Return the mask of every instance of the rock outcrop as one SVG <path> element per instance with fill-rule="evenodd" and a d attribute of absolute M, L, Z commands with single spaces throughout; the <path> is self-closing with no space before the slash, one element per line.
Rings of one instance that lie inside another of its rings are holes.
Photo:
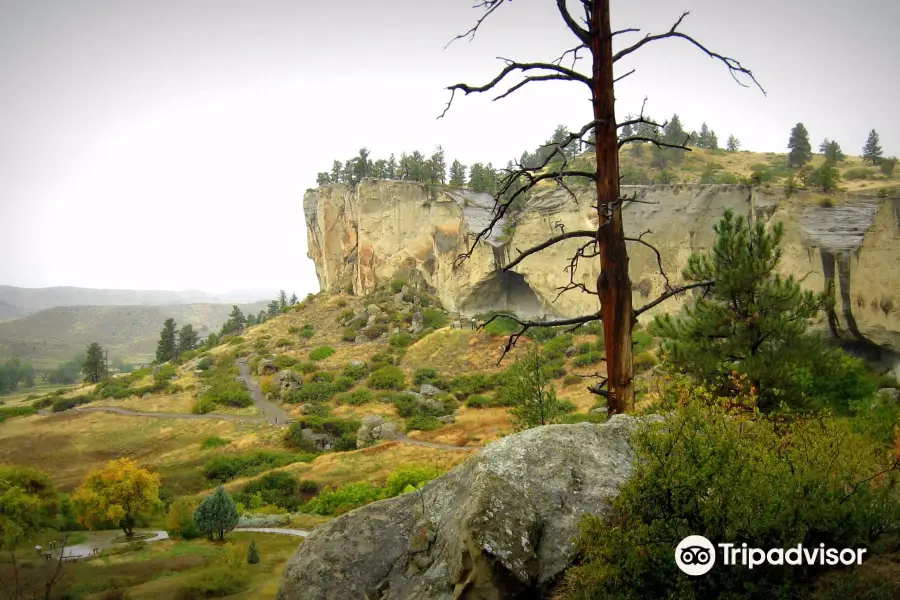
<path fill-rule="evenodd" d="M 362 295 L 399 274 L 420 279 L 434 290 L 447 310 L 465 315 L 506 308 L 524 316 L 556 315 L 569 316 L 597 311 L 596 298 L 573 290 L 556 299 L 558 289 L 570 282 L 565 267 L 580 241 L 570 239 L 526 259 L 507 273 L 500 270 L 519 253 L 562 231 L 590 228 L 597 221 L 588 195 L 574 199 L 554 186 L 534 193 L 514 222 L 499 221 L 492 233 L 477 244 L 469 258 L 454 270 L 454 260 L 469 247 L 476 234 L 490 221 L 492 197 L 466 190 L 449 190 L 406 181 L 365 180 L 352 189 L 336 184 L 307 191 L 304 200 L 309 248 L 322 290 L 350 289 Z M 827 322 L 834 336 L 895 361 L 900 344 L 900 198 L 842 197 L 832 206 L 821 206 L 819 194 L 799 191 L 787 199 L 783 188 L 752 188 L 736 185 L 627 186 L 623 191 L 641 201 L 627 204 L 624 213 L 626 232 L 635 235 L 651 230 L 644 238 L 660 249 L 663 267 L 673 285 L 678 283 L 689 254 L 709 248 L 714 238 L 713 228 L 725 209 L 770 223 L 781 221 L 786 226 L 782 270 L 802 281 L 804 286 L 820 292 L 833 282 L 838 306 Z M 664 291 L 666 282 L 660 273 L 654 252 L 636 243 L 629 248 L 635 307 L 645 303 Z M 597 276 L 597 261 L 581 261 L 574 280 L 593 286 Z M 678 310 L 687 296 L 669 301 L 649 312 Z"/>
<path fill-rule="evenodd" d="M 277 596 L 279 600 L 346 600 L 352 598 L 378 599 L 463 600 L 511 598 L 551 585 L 572 561 L 578 520 L 585 513 L 605 515 L 621 484 L 631 475 L 634 456 L 627 439 L 635 423 L 633 416 L 617 415 L 604 424 L 553 425 L 529 430 L 494 442 L 468 461 L 416 491 L 359 508 L 319 527 L 306 539 L 286 565 Z"/>

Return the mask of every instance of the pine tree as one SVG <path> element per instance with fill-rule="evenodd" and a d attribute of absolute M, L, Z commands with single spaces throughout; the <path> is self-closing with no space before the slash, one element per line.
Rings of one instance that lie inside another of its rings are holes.
<path fill-rule="evenodd" d="M 340 161 L 334 159 L 330 175 L 330 179 L 332 183 L 342 183 L 342 166 Z"/>
<path fill-rule="evenodd" d="M 325 172 L 321 172 L 317 174 L 316 182 L 317 186 L 327 185 L 331 183 L 331 178 L 329 173 Z"/>
<path fill-rule="evenodd" d="M 352 168 L 354 181 L 358 182 L 369 176 L 372 164 L 369 159 L 370 151 L 364 147 L 359 150 L 359 155 L 354 159 Z"/>
<path fill-rule="evenodd" d="M 708 149 L 713 150 L 717 150 L 719 149 L 717 136 L 715 132 L 711 130 L 710 135 Z"/>
<path fill-rule="evenodd" d="M 256 318 L 257 323 L 264 323 L 267 319 L 267 314 L 264 310 L 260 310 L 258 314 L 257 315 L 257 320 Z"/>
<path fill-rule="evenodd" d="M 241 310 L 237 305 L 233 305 L 232 311 L 229 315 L 229 319 L 223 327 L 223 334 L 233 333 L 238 334 L 243 330 L 246 323 L 246 319 Z"/>
<path fill-rule="evenodd" d="M 823 151 L 820 149 L 824 155 L 826 160 L 835 163 L 844 160 L 845 156 L 839 144 L 835 141 L 829 141 L 826 139 L 826 143 Z"/>
<path fill-rule="evenodd" d="M 191 324 L 186 324 L 178 331 L 178 337 L 176 354 L 179 356 L 184 353 L 195 348 L 199 339 L 199 335 L 194 330 Z"/>
<path fill-rule="evenodd" d="M 285 290 L 280 290 L 279 295 L 277 300 L 278 304 L 279 312 L 283 311 L 287 304 L 287 296 Z"/>
<path fill-rule="evenodd" d="M 897 162 L 897 157 L 892 157 L 887 159 L 882 159 L 880 166 L 880 171 L 884 176 L 888 178 L 892 178 L 895 166 Z"/>
<path fill-rule="evenodd" d="M 824 154 L 826 153 L 829 146 L 830 142 L 828 138 L 825 138 L 820 144 L 818 150 L 820 154 Z"/>
<path fill-rule="evenodd" d="M 878 164 L 881 160 L 883 153 L 880 143 L 879 137 L 876 131 L 873 128 L 869 133 L 867 141 L 862 150 L 862 156 L 865 161 L 870 161 L 873 165 Z"/>
<path fill-rule="evenodd" d="M 248 550 L 247 560 L 248 564 L 258 564 L 260 561 L 260 556 L 256 545 L 255 540 L 251 540 Z"/>
<path fill-rule="evenodd" d="M 258 323 L 257 316 L 257 315 L 251 313 L 247 315 L 246 320 L 246 325 L 248 328 L 253 326 L 257 324 Z"/>
<path fill-rule="evenodd" d="M 436 183 L 438 180 L 442 185 L 446 180 L 446 172 L 447 168 L 444 150 L 439 144 L 430 158 L 431 166 L 431 175 L 432 181 Z"/>
<path fill-rule="evenodd" d="M 700 132 L 698 136 L 697 147 L 702 148 L 710 148 L 710 131 L 706 123 L 703 121 Z"/>
<path fill-rule="evenodd" d="M 737 152 L 740 148 L 740 140 L 733 135 L 729 136 L 727 143 L 727 150 L 730 152 Z"/>
<path fill-rule="evenodd" d="M 801 167 L 808 163 L 812 155 L 810 142 L 808 133 L 803 123 L 799 123 L 792 129 L 787 148 L 791 149 L 788 155 L 788 167 Z"/>
<path fill-rule="evenodd" d="M 652 332 L 663 339 L 661 353 L 667 363 L 702 382 L 727 390 L 732 384 L 734 372 L 744 375 L 760 395 L 761 407 L 771 407 L 778 397 L 777 385 L 789 363 L 785 357 L 801 342 L 809 321 L 825 307 L 825 295 L 802 290 L 792 277 L 782 278 L 776 271 L 782 252 L 779 246 L 783 236 L 783 226 L 778 222 L 769 234 L 762 221 L 750 226 L 743 217 L 735 217 L 731 211 L 715 226 L 716 241 L 708 253 L 691 255 L 682 276 L 689 282 L 713 282 L 708 293 L 697 296 L 683 318 L 669 314 L 656 317 L 652 325 Z"/>
<path fill-rule="evenodd" d="M 174 318 L 169 318 L 164 322 L 164 326 L 161 332 L 156 352 L 156 363 L 163 363 L 175 359 L 177 355 L 176 330 L 176 324 Z"/>
<path fill-rule="evenodd" d="M 450 177 L 449 184 L 451 188 L 460 188 L 466 186 L 466 166 L 457 160 L 454 160 L 450 167 Z"/>
<path fill-rule="evenodd" d="M 556 397 L 548 361 L 537 346 L 529 346 L 524 356 L 513 364 L 505 381 L 503 392 L 512 407 L 510 411 L 513 416 L 518 430 L 555 423 L 565 412 L 563 406 Z"/>
<path fill-rule="evenodd" d="M 389 158 L 387 162 L 384 174 L 385 178 L 393 180 L 399 178 L 397 171 L 397 162 L 393 153 L 392 153 Z"/>
<path fill-rule="evenodd" d="M 224 540 L 225 533 L 232 530 L 237 526 L 239 518 L 234 501 L 221 485 L 214 492 L 203 500 L 194 512 L 193 519 L 198 529 L 207 535 L 209 540 L 217 539 Z"/>
<path fill-rule="evenodd" d="M 663 130 L 663 141 L 672 144 L 681 144 L 686 141 L 687 135 L 683 128 L 680 118 L 676 112 L 666 124 Z"/>
<path fill-rule="evenodd" d="M 292 293 L 292 294 L 289 301 L 290 305 L 293 306 L 297 304 L 298 300 L 296 293 Z"/>
<path fill-rule="evenodd" d="M 272 300 L 267 306 L 267 317 L 274 317 L 278 315 L 279 311 L 279 304 L 277 300 Z"/>
<path fill-rule="evenodd" d="M 377 179 L 385 179 L 386 177 L 385 173 L 386 169 L 386 161 L 383 159 L 378 159 L 372 164 L 371 168 L 370 177 Z"/>
<path fill-rule="evenodd" d="M 816 186 L 823 191 L 830 191 L 836 188 L 841 179 L 840 171 L 835 167 L 835 162 L 829 159 L 819 168 L 812 172 L 809 182 Z"/>
<path fill-rule="evenodd" d="M 92 342 L 88 348 L 86 353 L 86 357 L 82 365 L 82 372 L 86 381 L 90 383 L 97 383 L 107 374 L 107 367 L 103 350 L 98 342 Z"/>

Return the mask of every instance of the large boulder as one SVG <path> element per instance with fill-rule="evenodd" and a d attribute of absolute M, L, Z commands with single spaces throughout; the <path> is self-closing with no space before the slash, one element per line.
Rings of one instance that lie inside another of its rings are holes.
<path fill-rule="evenodd" d="M 461 600 L 537 597 L 534 592 L 552 584 L 574 558 L 578 519 L 586 513 L 606 515 L 620 485 L 630 477 L 635 456 L 627 443 L 635 418 L 618 414 L 605 424 L 555 425 L 532 429 L 494 442 L 463 464 L 417 491 L 361 507 L 320 526 L 306 539 L 286 565 L 277 594 L 277 600 L 321 600 L 359 598 L 386 600 L 418 599 Z"/>
<path fill-rule="evenodd" d="M 278 369 L 271 359 L 264 359 L 259 362 L 257 369 L 257 373 L 259 376 L 272 374 L 278 371 Z"/>
<path fill-rule="evenodd" d="M 275 374 L 272 379 L 272 385 L 280 390 L 280 394 L 283 396 L 292 390 L 298 389 L 302 386 L 303 380 L 301 375 L 293 371 L 285 369 Z"/>
<path fill-rule="evenodd" d="M 362 449 L 373 445 L 380 440 L 386 440 L 395 439 L 400 434 L 396 424 L 387 421 L 382 417 L 375 415 L 367 415 L 363 417 L 361 426 L 357 432 L 357 448 Z"/>

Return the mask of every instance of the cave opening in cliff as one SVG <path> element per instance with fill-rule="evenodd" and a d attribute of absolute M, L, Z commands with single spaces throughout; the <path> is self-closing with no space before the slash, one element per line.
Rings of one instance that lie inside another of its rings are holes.
<path fill-rule="evenodd" d="M 461 314 L 468 315 L 474 315 L 490 311 L 509 311 L 521 317 L 535 317 L 545 315 L 549 312 L 534 291 L 525 280 L 523 275 L 513 272 L 499 272 L 488 279 L 478 284 L 459 307 Z"/>

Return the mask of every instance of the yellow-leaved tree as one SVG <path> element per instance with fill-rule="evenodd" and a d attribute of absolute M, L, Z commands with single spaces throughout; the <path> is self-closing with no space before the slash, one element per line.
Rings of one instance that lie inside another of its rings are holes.
<path fill-rule="evenodd" d="M 140 468 L 134 460 L 123 457 L 109 462 L 104 466 L 89 473 L 82 484 L 75 491 L 73 499 L 78 515 L 78 522 L 88 527 L 109 521 L 116 523 L 121 527 L 127 537 L 132 537 L 137 516 L 141 513 L 154 512 L 160 507 L 159 492 L 160 476 L 148 470 Z"/>

